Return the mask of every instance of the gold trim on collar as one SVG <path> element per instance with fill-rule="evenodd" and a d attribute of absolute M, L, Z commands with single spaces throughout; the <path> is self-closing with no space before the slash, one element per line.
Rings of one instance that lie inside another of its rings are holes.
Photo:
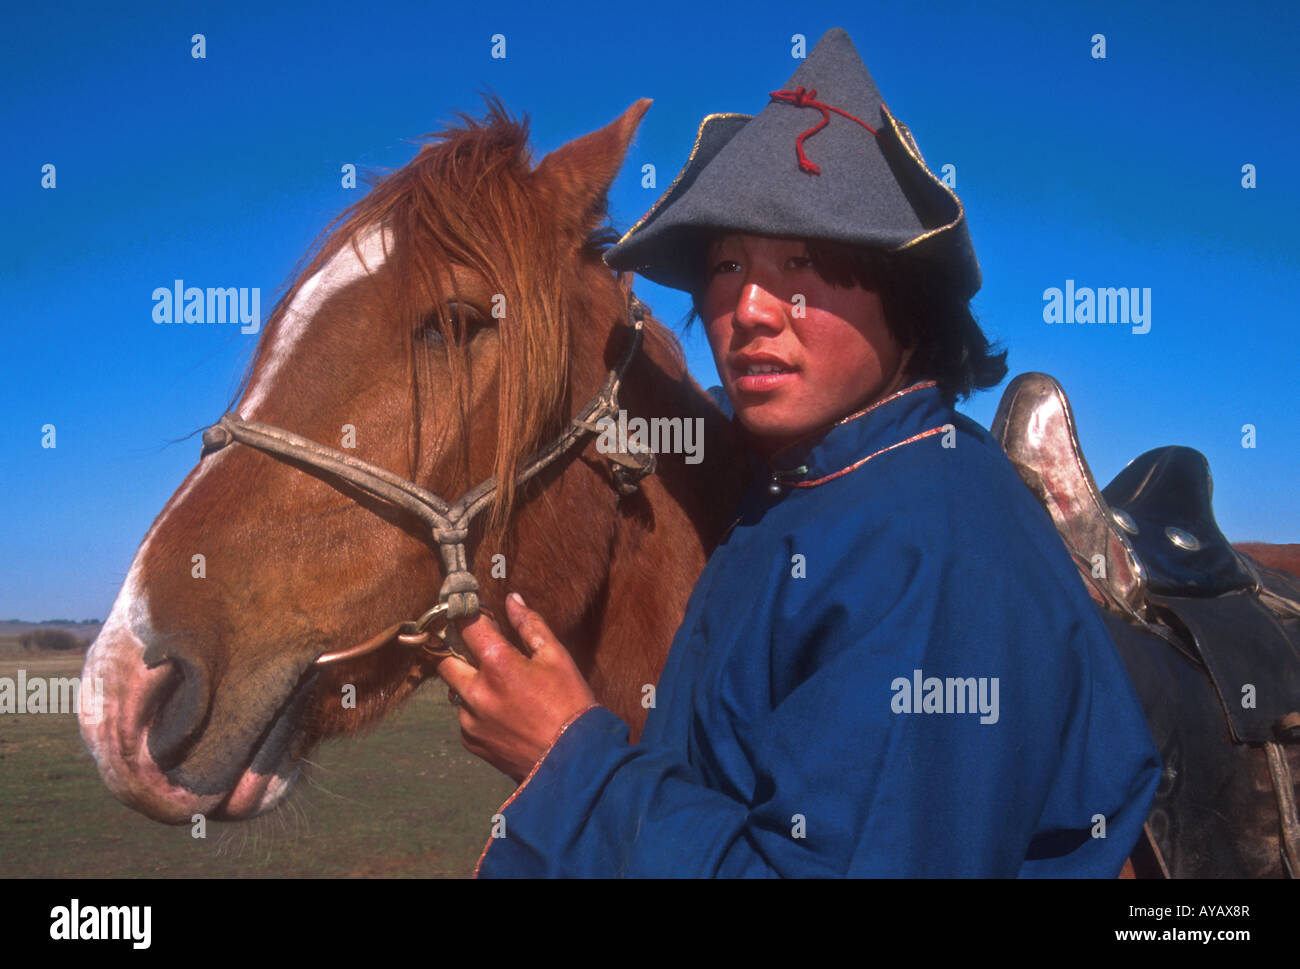
<path fill-rule="evenodd" d="M 817 428 L 786 445 L 771 455 L 766 462 L 770 471 L 777 474 L 783 473 L 772 467 L 772 462 L 781 454 L 826 435 L 834 428 L 860 418 L 880 407 L 913 392 L 929 389 L 937 386 L 937 381 L 930 379 L 914 382 L 876 401 L 857 411 L 826 425 Z"/>
<path fill-rule="evenodd" d="M 881 455 L 903 446 L 908 445 L 944 432 L 947 425 L 941 425 L 918 433 L 908 438 L 883 448 L 839 470 L 812 481 L 786 483 L 788 487 L 801 488 L 815 487 L 853 472 L 871 460 Z"/>
<path fill-rule="evenodd" d="M 651 218 L 677 186 L 684 175 L 690 168 L 697 154 L 704 129 L 709 122 L 715 119 L 736 118 L 744 118 L 751 121 L 754 116 L 740 113 L 714 113 L 704 116 L 698 127 L 696 137 L 688 158 L 669 187 L 651 207 L 618 241 L 620 245 Z"/>
<path fill-rule="evenodd" d="M 913 392 L 932 388 L 937 386 L 937 381 L 931 379 L 914 382 L 875 402 L 835 422 L 834 426 L 838 426 L 855 420 L 883 405 L 893 400 Z"/>

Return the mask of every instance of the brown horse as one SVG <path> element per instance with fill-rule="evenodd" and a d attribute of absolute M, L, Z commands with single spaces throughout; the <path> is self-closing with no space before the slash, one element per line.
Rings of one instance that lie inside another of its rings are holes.
<path fill-rule="evenodd" d="M 1265 566 L 1300 576 L 1300 544 L 1274 544 L 1255 542 L 1234 542 L 1234 547 Z"/>
<path fill-rule="evenodd" d="M 604 224 L 604 198 L 649 101 L 641 101 L 608 126 L 561 148 L 533 167 L 526 151 L 527 130 L 493 101 L 487 121 L 448 129 L 344 217 L 270 316 L 237 408 L 240 415 L 339 449 L 445 496 L 459 495 L 491 476 L 501 483 L 491 509 L 470 529 L 470 568 L 490 609 L 512 588 L 521 591 L 572 649 L 599 700 L 639 731 L 643 685 L 656 681 L 689 592 L 734 503 L 744 471 L 727 421 L 689 376 L 673 337 L 652 321 L 622 384 L 622 404 L 631 416 L 700 418 L 706 425 L 703 464 L 667 453 L 636 495 L 619 497 L 601 454 L 589 439 L 519 489 L 513 485 L 525 463 L 591 398 L 628 343 L 626 294 L 599 256 L 613 235 Z M 421 522 L 305 462 L 275 458 L 250 447 L 226 447 L 204 456 L 144 538 L 111 616 L 87 658 L 85 676 L 104 678 L 103 722 L 82 727 L 106 783 L 125 802 L 160 821 L 187 821 L 194 812 L 241 819 L 273 807 L 291 787 L 299 761 L 324 738 L 356 731 L 399 705 L 433 670 L 427 658 L 394 644 L 329 667 L 314 662 L 428 608 L 443 576 Z M 1295 546 L 1241 546 L 1261 562 L 1300 573 Z M 1161 642 L 1151 661 L 1178 662 Z M 355 708 L 340 701 L 348 684 L 356 688 Z M 1221 733 L 1218 720 L 1205 719 L 1205 733 Z"/>
<path fill-rule="evenodd" d="M 492 475 L 501 483 L 490 509 L 470 528 L 470 564 L 488 608 L 500 608 L 506 591 L 518 590 L 545 615 L 588 677 L 598 698 L 638 730 L 644 718 L 642 686 L 655 683 L 690 592 L 742 483 L 729 422 L 690 376 L 674 337 L 652 320 L 622 384 L 620 405 L 630 416 L 703 420 L 702 463 L 666 452 L 636 494 L 621 497 L 590 438 L 519 489 L 512 486 L 525 460 L 557 434 L 598 387 L 629 339 L 627 295 L 600 255 L 616 237 L 605 223 L 605 197 L 649 101 L 639 101 L 612 123 L 530 164 L 526 127 L 491 99 L 487 120 L 447 129 L 345 215 L 271 313 L 236 412 L 347 452 L 443 495 L 456 496 Z M 313 661 L 430 607 L 442 578 L 426 532 L 417 520 L 307 467 L 239 446 L 204 455 L 147 532 L 105 627 L 88 654 L 84 675 L 104 679 L 103 721 L 82 723 L 83 735 L 109 788 L 123 801 L 157 820 L 182 823 L 197 811 L 218 818 L 246 818 L 274 806 L 291 787 L 301 758 L 326 737 L 351 733 L 391 711 L 433 672 L 430 660 L 397 644 L 323 669 Z M 348 685 L 355 687 L 355 706 L 341 702 Z"/>

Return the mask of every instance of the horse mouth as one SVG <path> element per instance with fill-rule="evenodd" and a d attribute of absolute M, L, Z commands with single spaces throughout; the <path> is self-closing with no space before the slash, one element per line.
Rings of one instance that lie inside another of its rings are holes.
<path fill-rule="evenodd" d="M 208 816 L 216 820 L 244 820 L 274 809 L 293 787 L 301 772 L 301 762 L 295 751 L 294 741 L 299 734 L 305 710 L 314 694 L 316 675 L 309 669 L 268 725 L 262 736 L 255 745 L 245 767 L 220 803 Z M 185 788 L 187 779 L 183 765 L 170 773 Z"/>
<path fill-rule="evenodd" d="M 186 707 L 183 664 L 168 660 L 153 666 L 145 666 L 143 644 L 129 631 L 105 629 L 88 652 L 83 679 L 98 678 L 104 685 L 99 710 L 80 714 L 80 730 L 106 785 L 121 802 L 155 820 L 173 824 L 194 823 L 200 819 L 243 820 L 274 809 L 291 790 L 300 773 L 300 750 L 296 745 L 318 678 L 309 661 L 277 704 L 259 698 L 251 710 L 204 710 L 201 715 Z M 185 715 L 195 719 L 194 728 L 186 730 Z"/>

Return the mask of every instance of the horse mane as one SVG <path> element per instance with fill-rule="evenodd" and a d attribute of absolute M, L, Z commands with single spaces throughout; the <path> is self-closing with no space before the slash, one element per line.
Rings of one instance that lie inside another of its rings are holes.
<path fill-rule="evenodd" d="M 412 385 L 412 464 L 419 458 L 421 395 L 431 392 L 427 354 L 417 352 L 420 331 L 436 327 L 447 347 L 451 387 L 438 388 L 457 402 L 457 421 L 440 420 L 433 432 L 436 447 L 469 426 L 468 358 L 458 339 L 458 323 L 439 310 L 454 294 L 441 291 L 449 263 L 459 264 L 490 282 L 494 292 L 504 297 L 505 317 L 497 322 L 500 358 L 498 416 L 493 472 L 500 484 L 490 523 L 502 526 L 515 502 L 515 476 L 526 460 L 567 421 L 570 331 L 564 300 L 565 280 L 574 272 L 557 242 L 555 226 L 572 219 L 534 186 L 528 115 L 516 119 L 494 94 L 483 94 L 488 110 L 483 120 L 456 111 L 459 122 L 415 140 L 423 145 L 415 159 L 397 171 L 364 176 L 372 191 L 338 217 L 320 234 L 291 284 L 275 304 L 260 344 L 235 395 L 237 401 L 274 340 L 274 333 L 299 289 L 345 246 L 354 245 L 367 229 L 382 223 L 391 231 L 395 250 L 388 255 L 400 284 L 384 294 L 384 319 L 410 331 L 408 362 Z M 606 220 L 589 232 L 583 244 L 582 261 L 594 260 L 619 237 Z M 469 487 L 469 433 L 459 433 L 458 464 L 462 487 Z"/>

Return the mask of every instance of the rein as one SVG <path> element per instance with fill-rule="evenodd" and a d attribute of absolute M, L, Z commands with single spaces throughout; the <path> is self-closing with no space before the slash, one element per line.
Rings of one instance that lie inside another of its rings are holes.
<path fill-rule="evenodd" d="M 346 649 L 322 653 L 313 663 L 318 668 L 366 655 L 394 641 L 417 648 L 434 659 L 453 655 L 469 661 L 453 621 L 472 618 L 486 609 L 479 604 L 479 584 L 469 569 L 465 545 L 471 520 L 490 504 L 499 486 L 495 477 L 486 479 L 452 503 L 398 475 L 275 426 L 242 419 L 229 412 L 203 433 L 201 458 L 236 442 L 287 461 L 307 465 L 421 519 L 438 545 L 444 576 L 437 603 L 416 619 L 396 623 L 372 637 Z M 620 383 L 641 345 L 646 307 L 629 292 L 627 318 L 631 330 L 630 341 L 616 367 L 609 371 L 601 388 L 555 440 L 536 454 L 514 480 L 521 485 L 572 450 L 589 435 L 602 433 L 601 421 L 618 417 Z M 632 449 L 609 454 L 615 489 L 622 495 L 634 494 L 642 478 L 654 472 L 656 460 L 653 452 Z M 436 619 L 444 624 L 436 632 L 429 628 Z M 435 635 L 442 645 L 428 645 Z"/>

